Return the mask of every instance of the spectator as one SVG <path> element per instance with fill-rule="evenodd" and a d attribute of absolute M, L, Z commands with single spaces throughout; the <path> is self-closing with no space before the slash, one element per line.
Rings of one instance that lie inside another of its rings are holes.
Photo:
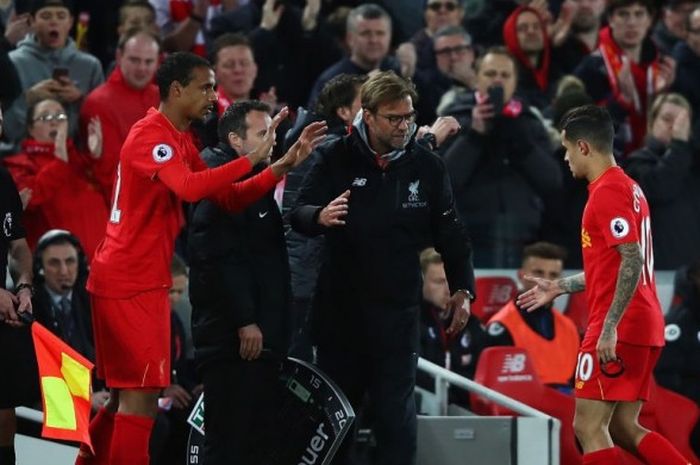
<path fill-rule="evenodd" d="M 326 246 L 313 304 L 313 335 L 318 346 L 318 364 L 348 396 L 354 408 L 358 409 L 366 393 L 374 416 L 373 429 L 377 441 L 376 460 L 386 465 L 414 463 L 416 450 L 416 425 L 414 392 L 420 294 L 418 252 L 433 242 L 443 258 L 451 293 L 449 308 L 454 312 L 448 333 L 457 333 L 466 326 L 474 283 L 468 237 L 455 212 L 450 185 L 441 160 L 422 145 L 414 143 L 415 115 L 412 103 L 416 96 L 413 85 L 392 72 L 380 72 L 371 77 L 361 88 L 362 111 L 356 116 L 352 133 L 318 150 L 318 159 L 305 179 L 295 208 L 290 215 L 292 228 L 311 236 L 325 234 Z M 337 461 L 344 463 L 350 441 L 346 439 Z"/>
<path fill-rule="evenodd" d="M 665 54 L 670 54 L 677 43 L 681 42 L 687 38 L 688 30 L 688 19 L 693 10 L 700 6 L 700 1 L 696 0 L 668 0 L 663 3 L 661 18 L 657 23 L 653 31 L 653 38 L 660 51 Z"/>
<path fill-rule="evenodd" d="M 33 247 L 41 235 L 49 229 L 65 229 L 73 232 L 84 246 L 89 261 L 103 237 L 108 216 L 108 205 L 96 181 L 91 175 L 88 168 L 91 158 L 99 157 L 101 150 L 101 131 L 99 121 L 95 120 L 88 124 L 90 150 L 88 155 L 79 151 L 67 135 L 68 129 L 67 115 L 62 105 L 55 99 L 40 100 L 29 108 L 27 115 L 28 138 L 22 141 L 21 152 L 3 159 L 20 189 L 28 189 L 28 198 L 26 206 L 26 223 L 28 243 Z"/>
<path fill-rule="evenodd" d="M 450 334 L 446 333 L 451 317 L 448 305 L 450 294 L 442 258 L 432 247 L 421 251 L 420 260 L 423 281 L 420 326 L 420 356 L 436 364 L 467 378 L 473 379 L 479 356 L 486 344 L 486 334 L 478 318 L 470 318 L 466 326 L 461 332 Z M 420 372 L 417 377 L 417 384 L 431 392 L 434 388 L 434 379 Z M 452 401 L 462 405 L 468 405 L 468 397 L 460 390 L 450 390 L 449 396 Z"/>
<path fill-rule="evenodd" d="M 444 157 L 454 187 L 458 211 L 466 223 L 473 241 L 475 266 L 480 267 L 495 267 L 506 268 L 519 266 L 523 246 L 534 241 L 539 233 L 542 216 L 542 197 L 561 188 L 561 173 L 551 153 L 549 138 L 539 119 L 530 111 L 529 107 L 513 97 L 517 82 L 516 60 L 502 47 L 490 49 L 477 63 L 476 92 L 470 96 L 473 100 L 465 106 L 467 115 L 457 116 L 466 128 L 446 150 Z M 489 99 L 489 88 L 502 88 L 504 106 L 496 111 Z"/>
<path fill-rule="evenodd" d="M 653 0 L 609 0 L 607 17 L 609 25 L 601 31 L 599 47 L 597 51 L 584 59 L 574 73 L 586 84 L 587 91 L 594 101 L 607 106 L 616 125 L 616 146 L 618 151 L 626 154 L 642 145 L 646 130 L 646 120 L 649 103 L 656 94 L 669 87 L 673 83 L 675 73 L 673 60 L 668 57 L 660 57 L 656 47 L 648 35 L 653 19 L 655 10 Z"/>
<path fill-rule="evenodd" d="M 479 11 L 472 15 L 465 17 L 464 23 L 465 29 L 469 31 L 474 40 L 474 43 L 485 49 L 502 44 L 502 28 L 507 18 L 517 7 L 520 1 L 512 0 L 493 0 L 491 1 L 484 1 Z"/>
<path fill-rule="evenodd" d="M 676 283 L 685 285 L 689 288 L 687 293 L 682 299 L 677 307 L 669 309 L 666 315 L 665 340 L 666 344 L 662 351 L 655 373 L 657 380 L 659 384 L 691 399 L 700 405 L 700 349 L 700 339 L 698 335 L 700 331 L 700 260 L 696 260 L 689 265 L 679 268 L 676 273 Z"/>
<path fill-rule="evenodd" d="M 93 162 L 92 169 L 108 204 L 110 203 L 121 148 L 133 124 L 144 116 L 149 108 L 157 106 L 159 101 L 157 86 L 152 82 L 157 68 L 160 49 L 160 39 L 155 35 L 146 29 L 131 29 L 120 37 L 117 49 L 115 69 L 106 82 L 94 89 L 86 98 L 81 109 L 81 123 L 84 128 L 95 118 L 100 119 L 103 135 L 103 154 Z"/>
<path fill-rule="evenodd" d="M 585 57 L 598 48 L 599 42 L 599 33 L 604 19 L 606 4 L 606 0 L 572 0 L 575 7 L 568 32 L 561 43 L 555 46 L 552 59 L 558 63 L 563 73 L 572 73 Z"/>
<path fill-rule="evenodd" d="M 212 57 L 217 87 L 217 111 L 209 115 L 203 123 L 194 125 L 201 147 L 212 147 L 218 144 L 217 126 L 219 118 L 230 105 L 239 100 L 245 100 L 251 98 L 258 71 L 257 65 L 250 42 L 244 35 L 237 33 L 227 33 L 218 37 L 213 44 Z M 272 97 L 269 102 L 273 107 L 276 103 L 274 90 L 265 96 Z"/>
<path fill-rule="evenodd" d="M 391 19 L 387 12 L 376 4 L 361 4 L 352 10 L 347 19 L 347 40 L 349 44 L 350 54 L 325 70 L 318 78 L 313 86 L 307 107 L 314 107 L 320 91 L 331 78 L 339 74 L 365 74 L 375 69 L 386 70 L 390 69 L 399 72 L 399 64 L 393 57 L 389 56 L 392 26 Z"/>
<path fill-rule="evenodd" d="M 578 331 L 574 323 L 550 303 L 530 312 L 518 306 L 514 299 L 492 316 L 486 327 L 488 335 L 488 345 L 511 346 L 527 349 L 535 370 L 541 382 L 570 390 L 573 379 L 580 339 Z M 537 242 L 524 248 L 522 265 L 517 272 L 522 292 L 531 289 L 536 284 L 525 279 L 526 276 L 554 280 L 561 278 L 566 251 L 557 245 L 544 242 Z"/>
<path fill-rule="evenodd" d="M 125 0 L 119 8 L 119 20 L 117 28 L 117 34 L 120 38 L 130 30 L 135 29 L 145 29 L 157 34 L 159 31 L 156 21 L 156 12 L 154 6 L 147 0 Z"/>
<path fill-rule="evenodd" d="M 4 76 L 0 84 L 0 104 L 2 108 L 6 108 L 21 94 L 21 84 L 13 64 L 9 57 L 9 52 L 14 48 L 15 44 L 11 41 L 16 39 L 12 35 L 17 34 L 17 40 L 25 35 L 23 32 L 29 28 L 29 16 L 26 14 L 15 19 L 10 23 L 10 27 L 18 27 L 12 25 L 17 24 L 21 29 L 16 33 L 12 30 L 8 30 L 5 34 L 5 27 L 0 27 L 0 75 Z"/>
<path fill-rule="evenodd" d="M 460 26 L 448 26 L 438 31 L 435 35 L 433 40 L 435 59 L 439 76 L 432 82 L 439 100 L 436 113 L 442 116 L 445 109 L 463 94 L 473 92 L 476 81 L 476 76 L 474 65 L 475 54 L 469 34 Z"/>
<path fill-rule="evenodd" d="M 14 438 L 16 429 L 15 407 L 22 405 L 30 405 L 39 399 L 39 380 L 36 372 L 30 331 L 23 325 L 18 317 L 18 312 L 32 312 L 32 255 L 26 241 L 22 221 L 22 202 L 12 179 L 5 169 L 0 166 L 0 218 L 3 218 L 3 232 L 0 236 L 0 351 L 3 355 L 2 366 L 6 379 L 13 381 L 0 383 L 0 463 L 15 464 Z M 17 275 L 14 292 L 6 289 L 6 272 L 10 256 L 16 265 Z M 3 128 L 0 120 L 0 134 Z"/>
<path fill-rule="evenodd" d="M 40 100 L 50 99 L 57 100 L 63 104 L 67 112 L 69 125 L 68 137 L 74 137 L 77 133 L 79 109 L 83 97 L 102 82 L 104 78 L 100 62 L 94 57 L 77 49 L 74 40 L 68 36 L 74 20 L 71 13 L 69 0 L 38 0 L 32 5 L 31 18 L 33 33 L 26 36 L 9 55 L 17 71 L 22 87 L 22 94 L 14 100 L 6 115 L 5 126 L 8 139 L 16 145 L 25 136 L 27 105 Z"/>
<path fill-rule="evenodd" d="M 700 114 L 700 89 L 697 85 L 700 79 L 700 7 L 691 13 L 688 19 L 687 37 L 685 41 L 679 41 L 673 49 L 673 58 L 677 61 L 676 76 L 672 89 L 685 97 L 689 102 L 692 108 L 695 121 L 697 121 Z"/>
<path fill-rule="evenodd" d="M 33 298 L 33 313 L 36 320 L 85 357 L 94 362 L 95 356 L 90 303 L 85 284 L 88 273 L 88 262 L 78 238 L 66 230 L 52 229 L 43 234 L 37 244 L 33 258 L 35 294 Z M 109 397 L 102 381 L 94 377 L 91 399 L 93 412 L 105 405 Z"/>
<path fill-rule="evenodd" d="M 149 0 L 156 12 L 156 23 L 163 36 L 163 47 L 166 52 L 189 51 L 200 56 L 206 56 L 205 32 L 209 26 L 211 19 L 223 11 L 221 2 L 206 0 Z"/>
<path fill-rule="evenodd" d="M 560 74 L 556 64 L 552 60 L 550 39 L 547 32 L 547 25 L 536 9 L 525 6 L 519 6 L 508 18 L 505 23 L 503 29 L 504 42 L 511 54 L 516 58 L 519 67 L 516 94 L 530 105 L 542 110 L 550 104 Z"/>
<path fill-rule="evenodd" d="M 238 463 L 260 463 L 252 459 L 262 451 L 263 430 L 273 421 L 277 399 L 277 366 L 259 358 L 263 349 L 283 357 L 287 355 L 290 333 L 290 286 L 289 267 L 281 213 L 273 198 L 273 188 L 266 194 L 239 213 L 226 212 L 208 199 L 197 203 L 192 207 L 189 231 L 189 252 L 192 277 L 190 291 L 195 359 L 203 379 L 206 401 L 205 420 L 207 431 L 205 438 L 205 462 L 214 465 Z M 270 107 L 263 102 L 241 100 L 228 107 L 219 121 L 220 145 L 203 151 L 202 158 L 210 168 L 218 167 L 256 149 L 271 126 Z M 320 139 L 309 140 L 309 132 L 325 127 L 325 123 L 311 123 L 290 150 L 311 150 Z M 288 155 L 276 162 L 272 169 L 283 169 L 283 173 L 296 166 L 304 157 L 290 163 Z M 264 161 L 253 168 L 254 173 L 263 171 L 268 165 Z"/>
<path fill-rule="evenodd" d="M 700 258 L 700 177 L 700 158 L 691 145 L 691 129 L 690 125 L 691 111 L 688 101 L 680 94 L 660 94 L 655 100 L 650 110 L 649 133 L 644 147 L 632 153 L 623 166 L 628 175 L 638 182 L 645 194 L 650 207 L 651 219 L 654 229 L 654 262 L 657 269 L 676 269 L 688 262 Z"/>
<path fill-rule="evenodd" d="M 420 70 L 430 70 L 435 68 L 435 60 L 433 38 L 437 31 L 446 27 L 455 27 L 460 25 L 464 15 L 464 9 L 462 3 L 456 0 L 427 0 L 425 3 L 424 15 L 425 27 L 414 34 L 410 41 L 415 46 L 417 57 L 416 67 Z"/>

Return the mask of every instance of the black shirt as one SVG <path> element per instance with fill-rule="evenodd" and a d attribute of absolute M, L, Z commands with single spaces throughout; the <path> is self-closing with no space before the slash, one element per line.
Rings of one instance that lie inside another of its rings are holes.
<path fill-rule="evenodd" d="M 11 241 L 25 237 L 25 231 L 21 224 L 22 206 L 18 192 L 12 178 L 5 168 L 0 167 L 0 221 L 2 221 L 2 229 L 0 232 L 0 288 L 4 288 L 6 280 L 7 258 Z"/>

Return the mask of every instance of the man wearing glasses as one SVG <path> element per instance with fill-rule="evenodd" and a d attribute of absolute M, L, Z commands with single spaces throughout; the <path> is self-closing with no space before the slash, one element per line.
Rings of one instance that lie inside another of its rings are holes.
<path fill-rule="evenodd" d="M 311 326 L 320 366 L 339 386 L 357 410 L 367 394 L 377 446 L 376 462 L 385 465 L 409 465 L 415 463 L 416 441 L 416 417 L 414 391 L 418 345 L 418 318 L 421 294 L 419 251 L 433 244 L 443 257 L 451 295 L 445 309 L 451 313 L 448 334 L 459 333 L 466 325 L 474 289 L 469 238 L 456 214 L 450 184 L 442 161 L 414 137 L 416 114 L 412 105 L 417 96 L 411 83 L 391 72 L 381 72 L 370 78 L 360 89 L 362 109 L 355 119 L 351 134 L 319 149 L 315 164 L 305 179 L 299 194 L 297 206 L 290 214 L 293 229 L 310 236 L 325 234 L 326 246 L 312 307 Z M 341 449 L 336 463 L 347 463 L 349 439 Z M 441 142 L 442 135 L 435 134 L 426 136 L 429 142 Z"/>

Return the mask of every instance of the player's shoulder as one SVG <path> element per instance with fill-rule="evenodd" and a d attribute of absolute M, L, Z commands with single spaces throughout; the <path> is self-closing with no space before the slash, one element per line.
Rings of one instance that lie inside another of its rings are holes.
<path fill-rule="evenodd" d="M 173 151 L 177 141 L 172 129 L 159 115 L 149 112 L 145 117 L 135 123 L 132 127 L 122 150 L 122 156 L 132 156 L 147 150 L 155 150 L 159 146 L 164 146 L 166 151 L 168 150 Z"/>

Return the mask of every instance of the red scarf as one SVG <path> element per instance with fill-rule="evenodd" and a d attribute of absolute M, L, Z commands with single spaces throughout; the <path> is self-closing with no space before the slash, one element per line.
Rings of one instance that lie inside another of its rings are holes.
<path fill-rule="evenodd" d="M 218 116 L 221 117 L 227 108 L 234 102 L 226 96 L 221 86 L 218 86 L 216 91 L 218 100 L 217 99 L 217 104 Z"/>
<path fill-rule="evenodd" d="M 545 23 L 539 14 L 535 9 L 525 6 L 519 6 L 511 14 L 506 21 L 503 28 L 503 36 L 505 44 L 509 51 L 513 54 L 523 67 L 530 71 L 534 76 L 537 84 L 541 91 L 546 91 L 549 84 L 549 74 L 551 59 L 551 48 L 549 39 L 547 35 Z M 531 12 L 537 17 L 541 27 L 544 46 L 538 68 L 533 67 L 528 56 L 521 48 L 517 35 L 517 19 L 523 12 Z"/>
<path fill-rule="evenodd" d="M 659 74 L 658 65 L 658 53 L 655 53 L 653 58 L 646 62 L 641 61 L 637 63 L 631 62 L 630 67 L 635 85 L 635 93 L 633 102 L 629 102 L 623 99 L 619 85 L 619 75 L 622 69 L 624 52 L 615 41 L 610 28 L 605 26 L 600 32 L 599 50 L 603 59 L 609 83 L 614 99 L 628 111 L 628 121 L 632 139 L 628 141 L 628 149 L 632 149 L 641 145 L 646 131 L 646 113 L 654 96 L 656 83 Z"/>

